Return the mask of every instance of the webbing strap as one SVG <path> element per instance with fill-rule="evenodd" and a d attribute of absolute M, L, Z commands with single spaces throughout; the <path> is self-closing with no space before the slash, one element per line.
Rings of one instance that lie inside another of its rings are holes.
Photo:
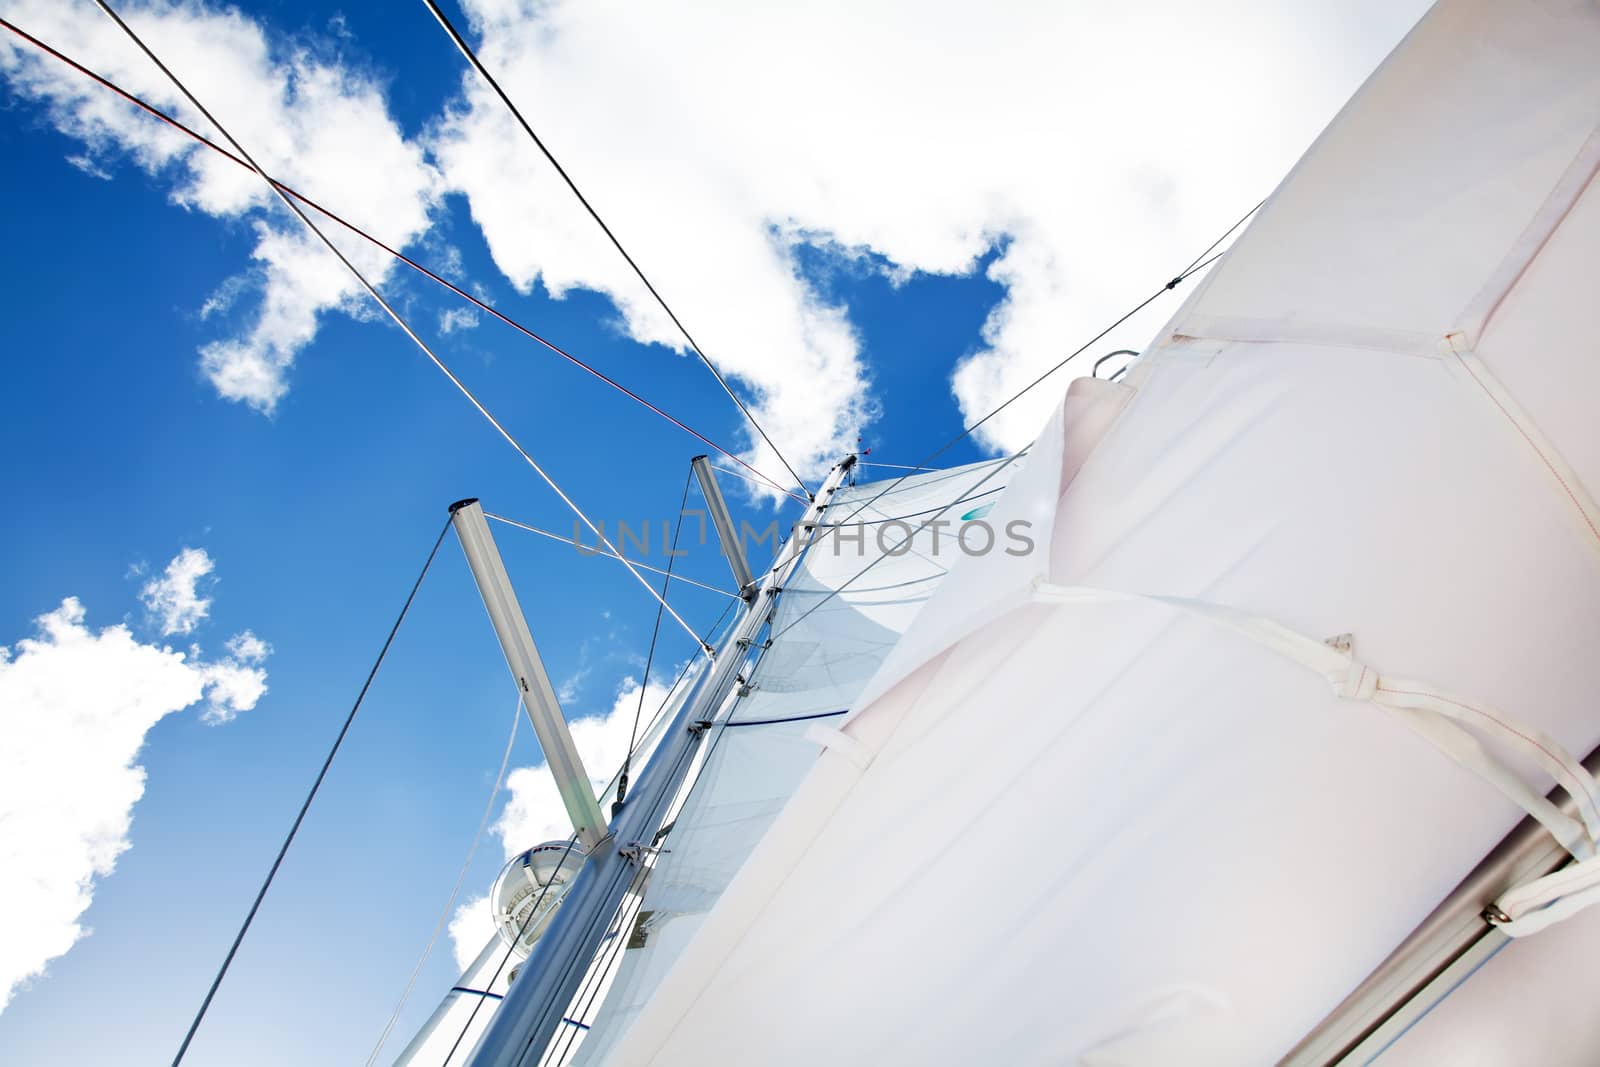
<path fill-rule="evenodd" d="M 1355 658 L 1348 634 L 1320 642 L 1270 620 L 1218 604 L 1193 599 L 1082 587 L 1068 587 L 1035 580 L 1033 597 L 1039 602 L 1081 605 L 1125 601 L 1157 603 L 1225 627 L 1323 675 L 1338 697 L 1372 703 L 1398 718 L 1463 768 L 1472 771 L 1541 823 L 1579 863 L 1513 891 L 1498 906 L 1513 920 L 1501 927 L 1513 936 L 1538 929 L 1600 899 L 1600 859 L 1596 859 L 1596 842 L 1600 840 L 1600 797 L 1594 777 L 1550 735 L 1495 709 L 1475 704 L 1421 682 L 1384 676 Z M 1537 788 L 1489 748 L 1524 756 L 1550 775 L 1575 801 L 1577 818 L 1564 813 Z M 1560 907 L 1562 913 L 1537 924 L 1518 917 L 1540 907 L 1536 919 Z M 1587 873 L 1562 878 L 1574 870 Z"/>
<path fill-rule="evenodd" d="M 1497 917 L 1495 924 L 1502 932 L 1514 938 L 1536 933 L 1600 901 L 1600 859 L 1592 858 L 1573 863 L 1555 872 L 1510 890 L 1496 901 L 1496 907 L 1503 919 Z"/>

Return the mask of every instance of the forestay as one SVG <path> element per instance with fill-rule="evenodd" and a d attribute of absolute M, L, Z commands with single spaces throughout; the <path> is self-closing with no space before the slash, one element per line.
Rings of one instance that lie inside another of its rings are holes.
<path fill-rule="evenodd" d="M 1259 1064 L 1282 1057 L 1378 965 L 1558 778 L 1579 793 L 1571 848 L 1585 852 L 1600 814 L 1592 780 L 1567 768 L 1600 741 L 1600 524 L 1591 495 L 1600 475 L 1593 406 L 1600 384 L 1592 289 L 1599 272 L 1600 12 L 1593 4 L 1500 0 L 1446 0 L 1429 14 L 1339 115 L 1121 385 L 1078 381 L 989 521 L 1032 521 L 1038 552 L 967 560 L 944 582 L 605 1063 L 609 1066 L 723 1063 Z M 1539 998 L 1477 994 L 1495 983 L 1590 988 L 1553 940 L 1593 931 L 1593 909 L 1512 945 L 1456 994 L 1497 1009 L 1452 1012 L 1453 1027 L 1493 1026 L 1519 1062 L 1590 1063 L 1596 1048 L 1533 1010 Z M 1426 1020 L 1392 1048 L 1401 1063 L 1450 1060 Z"/>
<path fill-rule="evenodd" d="M 987 512 L 1019 461 L 999 460 L 839 489 L 823 517 L 823 526 L 780 595 L 749 689 L 713 733 L 710 751 L 686 803 L 667 834 L 613 986 L 574 1062 L 596 1063 L 647 1000 L 818 755 L 821 746 L 806 735 L 818 724 L 837 724 L 953 564 L 969 552 L 1003 552 L 1022 543 L 988 521 Z"/>

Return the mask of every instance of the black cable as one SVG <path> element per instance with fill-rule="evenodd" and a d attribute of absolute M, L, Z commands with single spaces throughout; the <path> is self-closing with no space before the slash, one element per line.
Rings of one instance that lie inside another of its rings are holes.
<path fill-rule="evenodd" d="M 173 1060 L 173 1067 L 177 1067 L 182 1061 L 270 887 L 361 706 L 363 701 L 399 630 L 450 526 L 448 520 L 437 537 L 356 698 L 253 902 L 201 1004 Z"/>
<path fill-rule="evenodd" d="M 540 1060 L 541 1065 L 558 1065 L 566 1062 L 583 1024 L 582 1020 L 590 1011 L 619 953 L 630 938 L 622 936 L 625 930 L 630 932 L 642 909 L 644 883 L 654 865 L 641 856 L 641 863 L 607 929 L 612 943 L 596 953 L 581 986 L 568 1005 L 562 1020 L 570 1024 L 565 1033 L 553 1037 Z"/>
<path fill-rule="evenodd" d="M 239 156 L 271 189 L 274 194 L 343 265 L 384 312 L 518 454 L 546 484 L 646 590 L 654 599 L 655 589 L 606 537 L 602 531 L 435 352 L 416 332 L 390 301 L 386 299 L 373 283 L 317 224 L 283 186 L 276 182 L 173 71 L 112 7 L 108 0 L 95 0 L 96 4 L 125 34 L 232 147 Z M 703 641 L 671 606 L 663 604 L 665 610 L 709 652 Z"/>
<path fill-rule="evenodd" d="M 519 928 L 516 937 L 488 982 L 482 987 L 486 990 L 491 989 L 514 952 L 516 943 L 520 941 L 554 879 L 559 874 L 572 852 L 576 839 L 575 835 L 568 838 L 567 847 L 550 879 L 543 887 L 528 916 Z M 447 1067 L 451 1059 L 469 1030 L 485 998 L 480 996 L 442 1063 L 442 1067 Z M 691 656 L 669 690 L 656 714 L 657 719 L 665 710 L 668 702 L 689 671 L 698 661 Z M 711 628 L 713 635 L 732 610 L 734 604 L 730 603 L 723 611 Z M 633 751 L 627 754 L 629 758 L 637 752 Z"/>
<path fill-rule="evenodd" d="M 898 554 L 897 550 L 906 545 L 920 532 L 938 519 L 938 515 L 950 510 L 962 501 L 956 501 L 941 509 L 914 529 L 892 547 L 881 552 L 847 580 L 829 591 L 804 612 L 772 635 L 769 640 L 774 642 L 799 624 L 833 598 L 837 596 L 885 559 Z M 1033 447 L 1031 443 L 1018 452 L 1006 457 L 1005 462 L 996 466 L 970 487 L 963 496 L 963 500 L 968 499 L 980 488 L 1002 471 L 1007 469 L 1024 452 Z M 871 500 L 861 507 L 870 506 Z M 859 514 L 860 508 L 853 514 Z"/>
<path fill-rule="evenodd" d="M 485 80 L 588 213 L 604 233 L 717 381 L 808 497 L 812 495 L 805 483 L 695 340 L 662 296 L 532 127 L 515 104 L 439 6 L 436 0 L 423 1 L 466 59 Z"/>
<path fill-rule="evenodd" d="M 613 815 L 625 801 L 632 755 L 636 739 L 663 615 L 662 607 L 658 605 L 643 674 L 635 717 L 630 732 L 628 747 L 618 782 Z M 663 603 L 671 582 L 690 484 L 693 478 L 692 466 L 684 485 L 662 588 Z"/>
<path fill-rule="evenodd" d="M 548 891 L 561 871 L 572 852 L 577 840 L 575 833 L 569 838 L 557 866 L 542 887 L 527 916 L 519 927 L 516 936 L 507 947 L 506 952 L 487 983 L 482 984 L 484 992 L 492 989 L 533 919 L 539 914 L 539 907 Z M 442 1062 L 442 1067 L 447 1067 L 466 1035 L 487 997 L 480 995 L 457 1037 Z"/>
<path fill-rule="evenodd" d="M 757 470 L 746 461 L 615 379 L 476 296 L 295 189 L 273 178 L 273 185 L 434 282 L 658 415 L 752 473 L 730 472 L 804 501 L 777 481 Z M 110 91 L 149 115 L 240 166 L 252 169 L 245 160 L 179 120 L 0 16 L 0 26 Z"/>
<path fill-rule="evenodd" d="M 1180 281 L 1200 268 L 1197 264 L 1212 252 L 1216 247 L 1262 207 L 1267 200 L 1263 199 L 1250 209 L 1192 261 L 1178 276 Z"/>
<path fill-rule="evenodd" d="M 1180 274 L 1087 342 L 1075 350 L 984 417 L 963 431 L 917 465 L 921 468 L 1052 374 L 1160 296 L 1223 256 L 1225 251 L 1193 263 Z M 937 515 L 956 506 L 958 501 L 939 510 L 891 548 L 882 552 L 843 583 L 830 591 L 801 615 L 772 636 L 773 641 L 786 633 L 896 551 L 909 543 L 919 533 L 937 519 Z M 963 499 L 969 499 L 982 486 L 1031 448 L 1031 443 L 1011 455 L 966 491 Z M 914 470 L 903 475 L 859 506 L 838 525 L 845 525 L 912 475 Z M 1237 228 L 1245 219 L 1241 219 L 1229 231 Z M 1214 249 L 1222 238 L 1209 246 Z"/>

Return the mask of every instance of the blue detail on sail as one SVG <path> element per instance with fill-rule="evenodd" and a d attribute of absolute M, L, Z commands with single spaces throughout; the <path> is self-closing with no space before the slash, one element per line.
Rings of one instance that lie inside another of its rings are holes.
<path fill-rule="evenodd" d="M 498 1000 L 503 1000 L 503 995 L 482 990 L 459 986 L 452 987 L 451 992 L 455 992 L 471 994 Z"/>
<path fill-rule="evenodd" d="M 562 1023 L 576 1027 L 582 1030 L 588 1030 L 591 1028 L 589 1024 L 585 1024 L 572 1019 L 568 1017 L 563 1017 Z"/>
<path fill-rule="evenodd" d="M 804 721 L 823 718 L 834 717 L 846 714 L 850 709 L 846 708 L 835 711 L 817 713 L 787 718 L 778 718 L 759 720 L 736 721 L 727 723 L 726 728 L 766 725 Z"/>

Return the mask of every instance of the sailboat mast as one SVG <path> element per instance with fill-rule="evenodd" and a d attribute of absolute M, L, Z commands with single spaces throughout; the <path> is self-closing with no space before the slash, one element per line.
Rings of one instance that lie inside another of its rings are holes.
<path fill-rule="evenodd" d="M 588 855 L 551 924 L 536 945 L 469 1060 L 470 1067 L 529 1067 L 538 1063 L 579 986 L 611 920 L 629 888 L 662 819 L 688 773 L 700 741 L 742 679 L 741 670 L 749 660 L 754 637 L 771 616 L 775 600 L 812 539 L 827 505 L 856 462 L 852 454 L 835 465 L 771 568 L 759 580 L 756 593 L 675 717 L 663 742 L 651 758 L 629 798 L 611 824 L 611 837 Z"/>

